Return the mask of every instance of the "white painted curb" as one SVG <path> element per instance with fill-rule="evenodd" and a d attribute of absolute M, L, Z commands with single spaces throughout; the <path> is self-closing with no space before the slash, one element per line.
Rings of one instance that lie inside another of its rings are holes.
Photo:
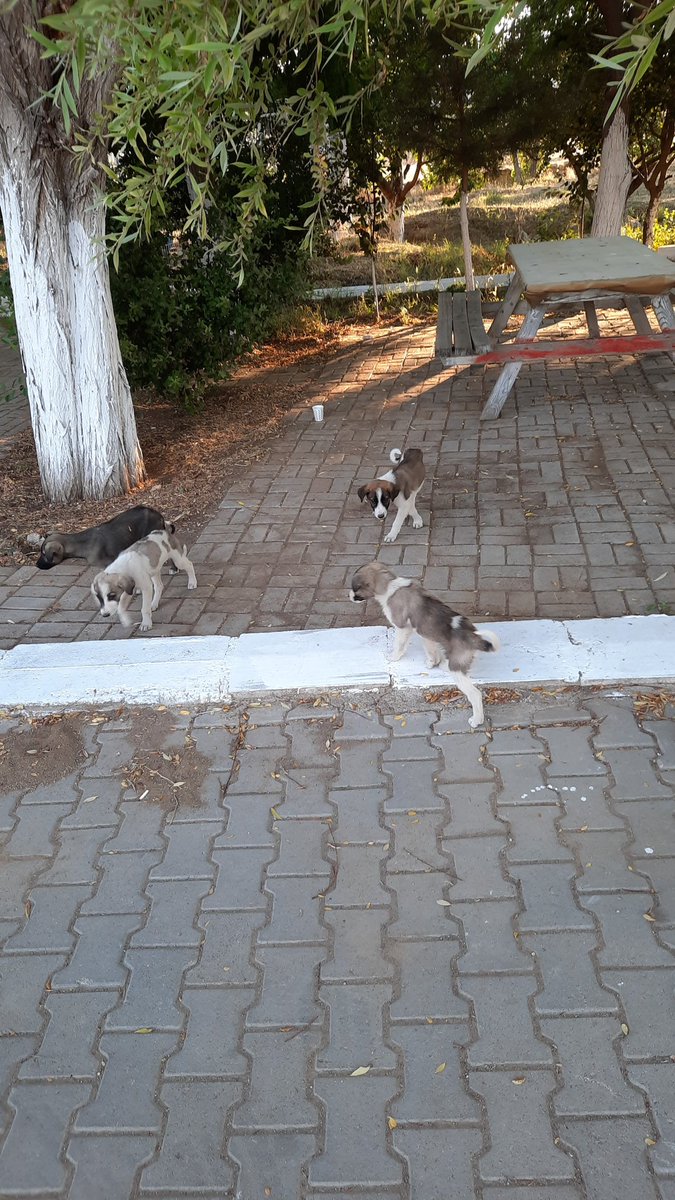
<path fill-rule="evenodd" d="M 382 688 L 446 688 L 453 678 L 441 669 L 426 669 L 421 644 L 415 637 L 404 660 L 390 665 L 386 657 L 392 641 L 392 631 L 379 627 L 246 634 L 239 637 L 134 638 L 124 641 L 59 643 L 19 646 L 0 655 L 0 707 L 53 708 L 124 703 L 129 705 L 226 702 L 231 696 L 303 691 L 349 691 Z M 615 684 L 675 681 L 675 617 L 658 615 L 572 621 L 537 620 L 489 624 L 502 643 L 498 654 L 478 655 L 472 673 L 478 683 L 507 686 L 548 683 Z"/>

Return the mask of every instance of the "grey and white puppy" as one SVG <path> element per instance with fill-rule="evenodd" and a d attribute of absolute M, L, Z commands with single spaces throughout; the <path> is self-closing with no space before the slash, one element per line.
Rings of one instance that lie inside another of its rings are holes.
<path fill-rule="evenodd" d="M 157 610 L 163 591 L 161 569 L 169 559 L 177 568 L 187 571 L 188 579 L 188 591 L 197 588 L 197 582 L 193 565 L 187 555 L 187 547 L 181 544 L 171 531 L 163 530 L 153 532 L 122 552 L 105 570 L 98 573 L 91 586 L 91 590 L 99 605 L 101 616 L 113 617 L 117 614 L 123 626 L 130 627 L 133 623 L 128 611 L 136 589 L 141 592 L 142 604 L 140 631 L 148 631 L 152 626 L 152 612 Z"/>
<path fill-rule="evenodd" d="M 406 519 L 410 517 L 414 528 L 422 528 L 423 520 L 416 508 L 416 498 L 425 478 L 425 470 L 422 452 L 418 449 L 409 448 L 404 453 L 395 447 L 390 453 L 390 459 L 394 468 L 359 488 L 357 493 L 361 502 L 367 499 L 376 518 L 384 521 L 392 504 L 396 509 L 396 515 L 390 532 L 385 536 L 384 541 L 390 543 L 395 541 Z"/>
<path fill-rule="evenodd" d="M 166 521 L 160 512 L 148 506 L 137 505 L 96 526 L 74 533 L 50 532 L 43 538 L 39 557 L 36 564 L 42 570 L 50 569 L 69 558 L 84 558 L 92 566 L 100 568 L 111 562 L 125 549 L 155 530 L 174 529 Z"/>
<path fill-rule="evenodd" d="M 481 693 L 467 675 L 476 653 L 496 651 L 500 644 L 495 634 L 486 630 L 479 630 L 466 618 L 426 591 L 416 581 L 398 576 L 386 566 L 374 561 L 358 569 L 352 579 L 350 599 L 358 603 L 373 599 L 379 603 L 385 616 L 396 631 L 391 661 L 397 661 L 403 656 L 413 633 L 418 633 L 426 649 L 428 667 L 436 667 L 444 661 L 458 688 L 470 702 L 473 711 L 468 725 L 474 728 L 482 724 L 484 717 Z"/>

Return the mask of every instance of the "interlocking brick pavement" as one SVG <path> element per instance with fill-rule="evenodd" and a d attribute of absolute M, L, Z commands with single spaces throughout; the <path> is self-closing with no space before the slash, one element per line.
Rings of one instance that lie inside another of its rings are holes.
<path fill-rule="evenodd" d="M 183 575 L 169 580 L 150 636 L 336 627 L 383 621 L 378 612 L 349 604 L 346 591 L 354 567 L 375 555 L 480 618 L 588 617 L 664 611 L 675 606 L 675 419 L 671 398 L 672 362 L 666 355 L 530 365 L 523 369 L 501 419 L 482 423 L 479 414 L 495 379 L 495 368 L 441 369 L 433 354 L 434 328 L 388 329 L 342 347 L 324 365 L 305 365 L 302 375 L 278 372 L 267 381 L 299 385 L 301 396 L 261 461 L 245 471 L 218 501 L 219 506 L 191 548 L 200 586 L 188 596 Z M 0 649 L 24 642 L 116 639 L 129 633 L 97 615 L 89 590 L 92 571 L 73 559 L 50 572 L 0 566 Z M 408 444 L 423 448 L 428 477 L 420 499 L 423 529 L 404 528 L 394 546 L 382 544 L 383 529 L 357 500 L 357 486 L 387 466 L 390 448 Z M 326 422 L 314 424 L 309 405 L 317 400 L 325 403 Z M 25 405 L 5 410 L 7 420 L 25 420 Z M 578 333 L 578 317 L 561 322 L 562 334 Z M 621 316 L 609 317 L 612 328 L 621 329 Z"/>
<path fill-rule="evenodd" d="M 636 719 L 632 696 L 568 691 L 561 699 L 534 697 L 490 708 L 488 730 L 466 733 L 467 709 L 433 706 L 411 696 L 395 711 L 388 700 L 252 704 L 246 709 L 165 713 L 156 736 L 143 732 L 144 749 L 157 757 L 197 743 L 203 770 L 161 800 L 161 772 L 144 795 L 127 776 L 139 711 L 63 717 L 82 734 L 86 757 L 61 781 L 14 790 L 0 833 L 0 1197 L 66 1200 L 341 1200 L 349 1195 L 388 1200 L 671 1200 L 675 1189 L 675 907 L 675 799 L 661 772 L 673 764 L 670 717 Z M 30 725 L 8 716 L 1 730 L 4 755 L 30 747 Z"/>

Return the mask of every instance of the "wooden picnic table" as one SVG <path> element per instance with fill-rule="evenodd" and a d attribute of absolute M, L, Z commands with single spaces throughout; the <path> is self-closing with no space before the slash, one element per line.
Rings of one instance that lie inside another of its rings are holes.
<path fill-rule="evenodd" d="M 487 365 L 499 364 L 503 367 L 481 414 L 483 419 L 499 416 L 522 366 L 529 362 L 558 358 L 576 358 L 675 350 L 675 314 L 668 294 L 675 288 L 675 263 L 628 237 L 575 239 L 512 245 L 507 254 L 516 271 L 482 345 L 472 326 L 473 344 L 469 341 L 470 353 L 465 355 L 453 329 L 453 351 L 450 356 L 437 349 L 446 364 L 469 362 Z M 552 338 L 534 341 L 547 311 L 565 306 L 584 307 L 589 337 L 584 339 Z M 626 307 L 636 330 L 634 335 L 601 337 L 597 309 Z M 506 344 L 498 342 L 517 306 L 526 315 L 513 341 Z M 643 304 L 652 306 L 660 331 L 652 329 Z M 442 295 L 439 299 L 439 344 L 449 339 L 440 332 Z M 449 295 L 443 307 L 446 321 L 450 310 Z M 456 295 L 450 301 L 456 308 Z"/>

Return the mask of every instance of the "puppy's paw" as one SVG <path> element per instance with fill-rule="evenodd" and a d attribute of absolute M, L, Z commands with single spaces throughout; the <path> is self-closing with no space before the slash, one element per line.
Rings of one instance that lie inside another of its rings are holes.
<path fill-rule="evenodd" d="M 424 523 L 422 518 L 418 516 L 413 518 L 412 522 L 413 528 L 417 529 L 422 528 Z"/>
<path fill-rule="evenodd" d="M 145 632 L 149 631 L 152 627 L 152 622 L 150 621 L 146 622 L 142 621 L 139 625 L 139 632 Z"/>
<path fill-rule="evenodd" d="M 196 578 L 192 580 L 188 580 L 187 590 L 195 590 L 198 586 Z"/>
<path fill-rule="evenodd" d="M 169 564 L 168 573 L 171 576 L 179 574 L 179 568 L 173 564 Z"/>
<path fill-rule="evenodd" d="M 468 723 L 471 729 L 475 729 L 480 727 L 483 723 L 484 717 L 479 718 L 472 716 Z"/>
<path fill-rule="evenodd" d="M 397 535 L 391 532 L 385 536 L 384 541 L 386 543 L 391 543 L 395 541 Z"/>
<path fill-rule="evenodd" d="M 426 657 L 426 665 L 428 669 L 435 669 L 441 665 L 441 659 L 436 657 Z"/>
<path fill-rule="evenodd" d="M 151 611 L 155 612 L 156 611 L 157 611 L 159 605 L 159 601 L 153 601 L 151 604 Z"/>

